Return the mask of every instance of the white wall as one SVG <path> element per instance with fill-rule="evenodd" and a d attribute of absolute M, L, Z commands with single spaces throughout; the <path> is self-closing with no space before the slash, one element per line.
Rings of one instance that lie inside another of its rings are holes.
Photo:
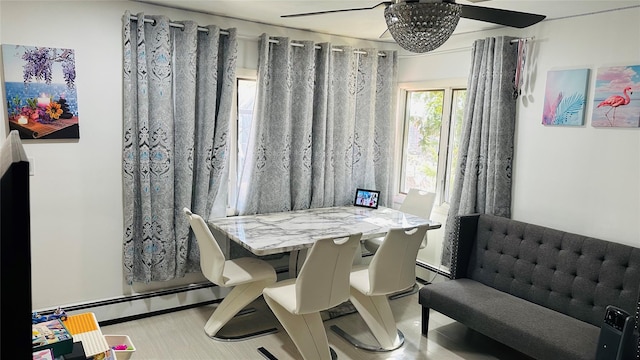
<path fill-rule="evenodd" d="M 292 30 L 126 1 L 0 1 L 0 43 L 75 49 L 76 60 L 80 139 L 76 141 L 62 140 L 23 140 L 28 157 L 34 159 L 35 175 L 30 178 L 31 216 L 32 277 L 33 309 L 43 309 L 94 301 L 200 281 L 203 277 L 191 275 L 178 281 L 127 286 L 123 279 L 122 254 L 123 227 L 121 162 L 122 124 L 122 17 L 126 9 L 135 14 L 141 11 L 149 15 L 167 15 L 173 20 L 194 20 L 201 25 L 215 24 L 224 28 L 237 27 L 239 36 L 238 67 L 256 69 L 258 37 L 261 33 L 289 36 L 293 39 L 329 41 L 334 44 L 362 47 L 394 48 L 389 45 Z M 2 88 L 0 139 L 5 139 L 8 132 L 3 85 Z M 176 295 L 179 302 L 185 300 Z"/>
<path fill-rule="evenodd" d="M 195 275 L 170 283 L 136 284 L 131 288 L 123 282 L 122 257 L 122 190 L 121 181 L 122 83 L 121 18 L 125 10 L 166 15 L 174 20 L 191 19 L 202 25 L 214 23 L 224 28 L 235 27 L 244 38 L 239 43 L 238 67 L 256 68 L 257 36 L 263 32 L 342 45 L 390 47 L 384 45 L 251 23 L 125 1 L 2 1 L 0 5 L 0 43 L 68 48 L 75 49 L 80 123 L 80 139 L 76 141 L 52 140 L 24 140 L 27 155 L 35 160 L 35 175 L 30 178 L 31 190 L 32 287 L 34 310 L 111 298 L 203 280 Z M 469 47 L 474 39 L 490 35 L 505 34 L 536 37 L 535 65 L 529 71 L 533 76 L 525 93 L 520 100 L 516 145 L 513 212 L 514 218 L 638 246 L 640 230 L 640 129 L 634 129 L 554 128 L 540 126 L 546 71 L 558 67 L 595 67 L 614 64 L 640 64 L 640 52 L 637 37 L 640 33 L 640 9 L 558 21 L 546 21 L 526 30 L 496 31 L 455 36 L 433 55 L 400 59 L 399 81 L 415 81 L 466 77 L 469 66 Z M 4 139 L 8 131 L 3 86 L 2 89 L 0 138 Z M 618 33 L 631 34 L 626 42 Z"/>
<path fill-rule="evenodd" d="M 518 110 L 514 160 L 512 218 L 519 220 L 640 247 L 640 129 L 613 129 L 595 128 L 590 125 L 592 101 L 588 99 L 585 127 L 554 127 L 541 125 L 547 71 L 558 69 L 585 68 L 592 69 L 588 97 L 592 96 L 597 68 L 604 66 L 627 65 L 640 65 L 640 8 L 624 10 L 559 20 L 548 20 L 523 30 L 494 31 L 452 37 L 442 48 L 423 56 L 401 56 L 399 63 L 399 82 L 415 82 L 467 76 L 470 65 L 470 47 L 473 41 L 487 36 L 508 35 L 534 38 L 532 51 L 528 55 L 527 80 L 522 94 L 518 101 Z"/>
<path fill-rule="evenodd" d="M 547 70 L 573 68 L 591 68 L 591 79 L 587 97 L 592 97 L 598 67 L 640 64 L 640 8 L 582 17 L 560 22 L 551 22 L 534 33 L 539 45 L 535 80 L 519 107 L 515 156 L 513 216 L 517 219 L 522 219 L 569 231 L 640 247 L 640 129 L 618 129 L 595 128 L 591 126 L 593 101 L 587 101 L 586 124 L 584 128 L 540 126 Z"/>

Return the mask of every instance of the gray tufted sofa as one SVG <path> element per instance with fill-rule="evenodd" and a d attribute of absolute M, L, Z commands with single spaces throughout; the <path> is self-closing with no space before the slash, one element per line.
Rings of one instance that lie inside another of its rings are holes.
<path fill-rule="evenodd" d="M 640 249 L 624 245 L 578 235 L 500 217 L 482 214 L 456 217 L 458 224 L 452 253 L 451 280 L 426 285 L 419 290 L 419 302 L 422 306 L 422 335 L 427 335 L 430 308 L 464 324 L 469 327 L 536 359 L 545 360 L 595 359 L 600 331 L 604 319 L 605 307 L 615 305 L 635 315 L 636 330 L 638 322 L 640 275 Z M 635 349 L 628 348 L 634 355 Z"/>

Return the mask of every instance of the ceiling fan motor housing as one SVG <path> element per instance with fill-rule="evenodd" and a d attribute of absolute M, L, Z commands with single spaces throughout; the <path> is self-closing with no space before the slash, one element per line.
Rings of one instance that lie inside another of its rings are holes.
<path fill-rule="evenodd" d="M 442 2 L 429 2 L 425 3 L 413 2 L 402 2 L 389 5 L 385 8 L 384 14 L 388 29 L 395 41 L 403 48 L 409 51 L 417 53 L 424 53 L 435 49 L 442 45 L 451 35 L 455 29 L 459 21 L 461 14 L 462 6 L 456 3 Z"/>

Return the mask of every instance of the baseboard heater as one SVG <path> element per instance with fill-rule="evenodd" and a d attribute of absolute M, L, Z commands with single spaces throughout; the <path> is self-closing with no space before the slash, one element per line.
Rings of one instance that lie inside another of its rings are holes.
<path fill-rule="evenodd" d="M 90 302 L 74 305 L 62 306 L 63 310 L 70 315 L 88 312 L 93 312 L 101 327 L 105 326 L 183 310 L 217 303 L 221 302 L 230 289 L 220 287 L 210 282 L 191 284 L 174 288 L 121 297 Z M 449 273 L 431 265 L 418 261 L 415 265 L 443 276 L 448 277 Z M 56 309 L 45 309 L 37 312 L 44 315 L 53 313 Z M 280 274 L 288 270 L 279 268 L 276 273 Z"/>
<path fill-rule="evenodd" d="M 446 271 L 427 263 L 420 260 L 416 260 L 416 266 L 435 273 L 437 274 L 448 278 L 450 276 L 450 272 Z M 362 258 L 371 257 L 375 254 L 371 253 L 363 253 Z"/>
<path fill-rule="evenodd" d="M 426 263 L 419 260 L 416 262 L 416 266 L 435 273 L 435 274 L 440 275 L 444 277 L 449 278 L 451 272 L 443 270 L 427 263 Z"/>
<path fill-rule="evenodd" d="M 71 315 L 89 312 L 93 312 L 101 326 L 105 326 L 186 309 L 222 302 L 223 296 L 218 297 L 212 292 L 219 287 L 209 282 L 205 283 L 191 284 L 170 289 L 153 291 L 147 293 L 102 300 L 74 305 L 65 306 L 61 307 L 67 314 Z M 52 313 L 55 309 L 37 311 L 44 315 Z"/>
<path fill-rule="evenodd" d="M 100 326 L 105 326 L 144 318 L 183 310 L 217 303 L 221 302 L 231 289 L 220 287 L 210 282 L 191 284 L 168 289 L 147 292 L 145 293 L 73 305 L 61 306 L 67 314 L 71 315 L 89 312 L 93 312 Z M 52 314 L 56 309 L 38 310 L 38 313 L 45 315 Z M 284 270 L 278 269 L 276 273 L 280 274 Z"/>

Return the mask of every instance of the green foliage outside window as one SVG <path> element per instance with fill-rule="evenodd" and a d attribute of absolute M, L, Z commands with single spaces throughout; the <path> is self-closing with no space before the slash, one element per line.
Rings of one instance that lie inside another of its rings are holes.
<path fill-rule="evenodd" d="M 408 174 L 405 184 L 406 189 L 415 187 L 431 191 L 435 191 L 438 161 L 438 152 L 440 140 L 444 94 L 440 89 L 435 91 L 418 91 L 409 93 L 408 105 L 409 135 L 407 150 L 406 166 Z"/>
<path fill-rule="evenodd" d="M 403 175 L 402 190 L 407 191 L 412 187 L 434 192 L 442 192 L 442 201 L 448 201 L 455 174 L 466 99 L 466 89 L 456 89 L 448 90 L 438 89 L 432 90 L 409 91 L 407 95 L 406 110 L 406 127 L 403 164 Z M 444 114 L 445 105 L 449 99 L 451 103 L 451 113 Z M 436 186 L 440 180 L 445 184 L 444 189 L 436 190 Z M 449 119 L 448 128 L 443 129 L 443 119 Z M 438 176 L 438 168 L 444 169 L 442 176 Z M 446 152 L 441 155 L 440 150 Z M 447 101 L 446 97 L 450 97 Z M 441 142 L 443 146 L 441 150 Z"/>

